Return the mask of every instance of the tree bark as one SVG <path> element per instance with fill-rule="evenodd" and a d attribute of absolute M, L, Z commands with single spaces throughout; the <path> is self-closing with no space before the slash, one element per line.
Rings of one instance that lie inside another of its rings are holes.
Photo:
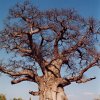
<path fill-rule="evenodd" d="M 39 100 L 68 100 L 64 92 L 64 90 L 61 82 L 62 80 L 61 76 L 60 75 L 60 67 L 62 63 L 62 61 L 58 59 L 59 60 L 55 60 L 51 62 L 49 66 L 47 66 L 46 70 L 46 74 L 40 78 L 39 85 L 39 92 L 40 90 L 39 95 Z"/>
<path fill-rule="evenodd" d="M 50 85 L 46 85 L 44 86 L 40 86 L 40 89 L 39 100 L 68 100 L 64 92 L 64 91 L 63 87 L 58 86 L 60 87 L 53 86 L 55 85 L 49 86 Z"/>

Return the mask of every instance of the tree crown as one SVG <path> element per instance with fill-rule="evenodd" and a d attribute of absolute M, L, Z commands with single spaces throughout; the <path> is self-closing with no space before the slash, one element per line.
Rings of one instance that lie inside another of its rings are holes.
<path fill-rule="evenodd" d="M 100 37 L 100 24 L 98 21 L 91 17 L 86 19 L 77 14 L 77 12 L 73 9 L 54 9 L 43 11 L 40 10 L 36 7 L 32 5 L 28 2 L 24 2 L 23 4 L 17 4 L 11 9 L 9 11 L 8 21 L 5 24 L 5 28 L 1 31 L 0 38 L 0 48 L 5 48 L 8 52 L 12 52 L 16 55 L 21 56 L 21 58 L 17 59 L 16 60 L 16 56 L 12 59 L 7 67 L 3 68 L 0 67 L 0 70 L 11 75 L 12 76 L 19 76 L 19 72 L 17 74 L 18 68 L 23 70 L 24 71 L 20 72 L 20 75 L 27 75 L 27 74 L 31 77 L 32 77 L 38 74 L 37 71 L 39 67 L 44 75 L 45 71 L 48 65 L 53 64 L 55 60 L 56 61 L 61 60 L 61 64 L 59 70 L 61 70 L 61 67 L 66 68 L 66 75 L 70 76 L 72 77 L 67 79 L 73 80 L 78 82 L 81 82 L 76 80 L 78 80 L 83 77 L 83 75 L 88 69 L 93 67 L 94 66 L 100 66 L 100 55 L 98 51 L 98 47 L 100 42 L 97 37 Z M 16 71 L 17 75 L 11 72 L 10 71 L 12 71 Z M 10 70 L 9 72 L 5 70 L 7 69 L 6 68 L 10 69 Z M 23 80 L 27 80 L 28 78 L 27 77 Z M 26 72 L 26 68 L 28 71 L 30 72 Z M 95 78 L 91 78 L 89 80 L 93 79 Z M 34 74 L 29 74 L 32 73 Z"/>

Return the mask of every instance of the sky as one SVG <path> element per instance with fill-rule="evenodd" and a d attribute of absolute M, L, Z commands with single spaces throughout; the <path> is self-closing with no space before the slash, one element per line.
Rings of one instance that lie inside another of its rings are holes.
<path fill-rule="evenodd" d="M 99 20 L 100 20 L 100 0 L 32 0 L 32 3 L 37 6 L 38 6 L 39 9 L 44 10 L 54 8 L 75 8 L 79 14 L 85 17 L 89 17 L 92 16 Z M 93 68 L 95 69 L 90 69 L 87 74 L 89 76 L 95 76 L 97 77 L 96 80 L 91 81 L 84 84 L 78 84 L 74 83 L 69 86 L 65 87 L 65 92 L 69 99 L 70 100 L 94 100 L 95 97 L 99 95 L 100 95 L 100 69 L 98 68 Z M 29 100 L 29 97 L 31 96 L 32 98 L 32 100 L 38 100 L 38 97 L 35 97 L 28 94 L 29 90 L 33 90 L 31 91 L 37 90 L 37 85 L 33 83 L 27 82 L 23 82 L 19 84 L 13 85 L 10 84 L 11 78 L 10 78 L 6 75 L 2 74 L 0 77 L 0 93 L 4 93 L 7 97 L 7 100 L 11 100 L 11 98 L 16 97 L 21 97 L 25 100 Z M 25 0 L 0 0 L 0 30 L 2 29 L 4 25 L 3 22 L 8 14 L 9 9 L 17 3 L 15 2 L 21 2 Z M 1 51 L 3 52 L 0 51 L 0 59 L 4 59 L 5 61 L 5 56 L 6 56 L 5 52 Z"/>

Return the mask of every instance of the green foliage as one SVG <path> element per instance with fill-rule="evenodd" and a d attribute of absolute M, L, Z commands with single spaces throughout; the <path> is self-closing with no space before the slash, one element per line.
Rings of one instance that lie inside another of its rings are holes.
<path fill-rule="evenodd" d="M 4 94 L 0 94 L 0 100 L 6 100 L 6 96 Z"/>

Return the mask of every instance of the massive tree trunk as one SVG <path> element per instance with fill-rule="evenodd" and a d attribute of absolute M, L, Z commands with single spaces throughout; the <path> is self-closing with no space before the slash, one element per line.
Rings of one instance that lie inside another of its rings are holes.
<path fill-rule="evenodd" d="M 63 87 L 61 83 L 61 79 L 62 79 L 60 75 L 60 67 L 62 63 L 63 62 L 59 60 L 55 60 L 57 61 L 52 61 L 54 62 L 50 63 L 49 67 L 48 65 L 46 69 L 46 74 L 42 77 L 41 78 L 39 84 L 39 88 L 40 92 L 39 96 L 40 96 L 39 100 L 68 100 L 64 92 L 64 91 Z"/>
<path fill-rule="evenodd" d="M 52 89 L 44 88 L 46 89 L 42 91 L 44 92 L 41 92 L 39 96 L 40 96 L 39 99 L 40 100 L 68 100 L 66 96 L 62 87 L 59 87 L 56 91 Z M 53 88 L 53 87 L 52 86 L 52 88 Z"/>
<path fill-rule="evenodd" d="M 63 87 L 57 84 L 55 79 L 55 82 L 51 80 L 52 81 L 48 80 L 50 81 L 46 80 L 49 82 L 45 83 L 47 82 L 40 83 L 39 90 L 40 90 L 39 99 L 40 100 L 68 100 L 64 92 L 64 91 Z"/>

